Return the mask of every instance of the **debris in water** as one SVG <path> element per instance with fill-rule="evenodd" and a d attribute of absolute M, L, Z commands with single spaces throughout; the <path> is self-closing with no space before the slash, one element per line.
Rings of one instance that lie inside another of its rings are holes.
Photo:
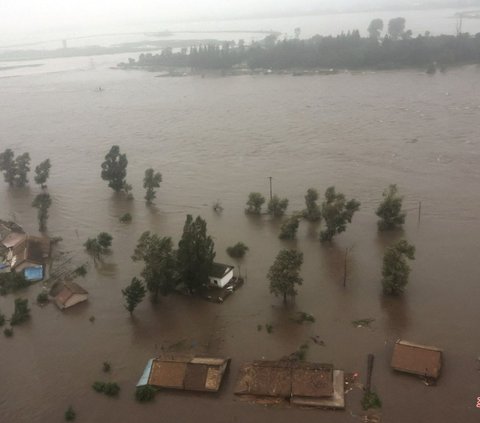
<path fill-rule="evenodd" d="M 372 318 L 365 318 L 367 319 L 363 319 L 352 321 L 352 323 L 355 327 L 359 328 L 364 327 L 370 327 L 371 323 L 372 323 L 376 320 Z"/>

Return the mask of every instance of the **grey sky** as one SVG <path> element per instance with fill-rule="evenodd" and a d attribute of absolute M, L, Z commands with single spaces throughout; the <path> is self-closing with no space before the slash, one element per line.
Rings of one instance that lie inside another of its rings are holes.
<path fill-rule="evenodd" d="M 264 15 L 269 14 L 276 15 L 288 12 L 306 12 L 310 10 L 325 10 L 329 9 L 342 10 L 361 7 L 365 8 L 396 4 L 401 5 L 411 5 L 425 0 L 0 0 L 0 33 L 13 32 L 17 33 L 39 31 L 55 28 L 64 28 L 84 26 L 117 25 L 128 23 L 138 23 L 144 20 L 155 21 L 182 21 L 194 19 L 221 19 L 255 15 L 260 14 Z M 440 2 L 449 0 L 432 0 Z"/>

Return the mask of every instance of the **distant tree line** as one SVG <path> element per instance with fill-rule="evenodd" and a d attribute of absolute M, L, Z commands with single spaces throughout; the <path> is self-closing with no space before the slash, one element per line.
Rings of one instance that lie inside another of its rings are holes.
<path fill-rule="evenodd" d="M 355 69 L 370 68 L 389 69 L 407 67 L 427 67 L 435 62 L 441 67 L 451 65 L 469 63 L 478 63 L 480 59 L 480 34 L 459 33 L 458 35 L 447 35 L 431 36 L 429 32 L 413 37 L 412 31 L 405 29 L 406 21 L 402 17 L 389 20 L 387 32 L 382 35 L 384 24 L 381 19 L 374 19 L 368 27 L 368 36 L 363 38 L 357 30 L 334 36 L 323 36 L 317 35 L 309 39 L 302 40 L 298 38 L 280 40 L 273 34 L 260 41 L 254 42 L 247 46 L 243 41 L 211 45 L 196 46 L 176 52 L 166 48 L 159 54 L 141 54 L 136 62 L 131 59 L 130 64 L 136 66 L 188 67 L 194 69 L 219 69 L 226 70 L 243 65 L 252 69 L 264 69 L 281 70 L 297 68 L 312 69 L 316 68 L 325 69 Z"/>

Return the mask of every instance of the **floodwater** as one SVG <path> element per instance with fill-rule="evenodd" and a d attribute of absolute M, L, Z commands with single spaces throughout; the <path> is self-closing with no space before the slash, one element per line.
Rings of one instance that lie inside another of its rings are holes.
<path fill-rule="evenodd" d="M 346 396 L 347 411 L 336 412 L 257 405 L 241 402 L 232 394 L 239 365 L 246 360 L 281 358 L 315 335 L 326 345 L 309 344 L 308 360 L 331 363 L 348 372 L 359 372 L 364 383 L 367 354 L 376 354 L 373 385 L 383 402 L 382 421 L 391 423 L 414 422 L 478 422 L 480 410 L 475 407 L 480 390 L 478 326 L 479 322 L 480 180 L 480 69 L 468 66 L 432 76 L 416 71 L 362 73 L 307 77 L 274 76 L 155 78 L 152 73 L 115 71 L 101 66 L 90 69 L 0 79 L 0 149 L 13 148 L 17 154 L 30 151 L 33 167 L 48 156 L 53 164 L 48 189 L 53 198 L 48 225 L 50 235 L 63 237 L 60 249 L 69 253 L 75 265 L 89 261 L 88 275 L 80 282 L 90 293 L 89 302 L 62 313 L 52 304 L 42 308 L 32 304 L 32 320 L 17 328 L 11 340 L 0 335 L 0 422 L 5 423 L 61 422 L 67 406 L 73 405 L 79 422 L 359 422 L 361 390 L 356 389 Z M 122 305 L 121 290 L 142 267 L 130 259 L 137 239 L 145 229 L 179 240 L 186 213 L 203 216 L 215 241 L 218 261 L 230 262 L 224 248 L 241 240 L 251 248 L 241 268 L 248 282 L 222 305 L 179 296 L 164 297 L 155 307 L 146 299 L 131 318 Z M 266 217 L 249 217 L 242 212 L 249 191 L 268 193 L 268 176 L 272 176 L 274 192 L 290 199 L 289 211 L 302 210 L 305 191 L 312 186 L 322 192 L 330 185 L 363 203 L 348 229 L 329 246 L 318 243 L 319 227 L 302 222 L 295 242 L 278 240 L 279 222 Z M 218 396 L 161 391 L 152 404 L 136 404 L 133 390 L 147 360 L 176 343 L 180 350 L 232 357 L 231 369 Z M 427 387 L 417 378 L 394 373 L 388 366 L 394 341 L 400 338 L 445 349 L 444 371 L 437 387 Z M 384 248 L 403 236 L 418 248 L 406 295 L 395 299 L 382 297 L 380 281 Z M 296 248 L 304 253 L 303 282 L 295 302 L 286 307 L 269 292 L 266 274 L 280 248 Z M 408 217 L 403 233 L 378 235 L 374 212 L 385 186 L 396 182 L 404 196 Z M 100 163 L 112 144 L 118 144 L 129 158 L 128 181 L 133 185 L 135 200 L 129 201 L 114 195 L 100 176 Z M 15 219 L 29 231 L 36 232 L 36 214 L 30 205 L 38 187 L 12 191 L 0 183 L 0 217 Z M 84 241 L 102 230 L 114 235 L 112 254 L 96 267 L 81 248 Z M 142 175 L 147 166 L 157 168 L 164 176 L 155 207 L 147 208 L 143 202 Z M 95 393 L 90 385 L 97 380 L 115 380 L 123 389 L 116 400 Z M 298 326 L 287 319 L 295 309 L 313 314 L 317 322 Z M 8 316 L 13 311 L 13 294 L 0 298 L 0 310 Z M 347 287 L 342 287 L 344 250 L 350 246 Z M 355 328 L 350 321 L 365 318 L 375 318 L 371 328 Z M 40 290 L 40 284 L 18 294 L 34 301 Z M 126 226 L 117 220 L 126 211 L 133 213 L 133 222 Z M 220 200 L 225 209 L 219 216 L 211 210 L 215 200 Z M 112 375 L 102 373 L 102 361 L 112 362 Z M 275 327 L 270 335 L 256 326 L 269 323 Z M 417 211 L 419 200 L 423 203 L 420 222 Z"/>

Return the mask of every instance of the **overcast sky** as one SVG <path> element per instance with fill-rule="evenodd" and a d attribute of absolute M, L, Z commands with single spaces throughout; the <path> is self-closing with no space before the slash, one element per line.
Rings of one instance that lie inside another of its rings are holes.
<path fill-rule="evenodd" d="M 82 26 L 95 27 L 102 25 L 116 26 L 128 23 L 139 23 L 143 21 L 158 22 L 167 21 L 183 21 L 195 19 L 221 19 L 270 14 L 273 16 L 288 12 L 293 13 L 326 10 L 343 10 L 351 8 L 365 8 L 396 4 L 406 5 L 418 3 L 426 0 L 0 0 L 0 33 L 16 32 L 16 33 L 46 30 L 54 28 L 64 29 Z M 427 0 L 432 1 L 448 1 L 446 0 Z"/>

